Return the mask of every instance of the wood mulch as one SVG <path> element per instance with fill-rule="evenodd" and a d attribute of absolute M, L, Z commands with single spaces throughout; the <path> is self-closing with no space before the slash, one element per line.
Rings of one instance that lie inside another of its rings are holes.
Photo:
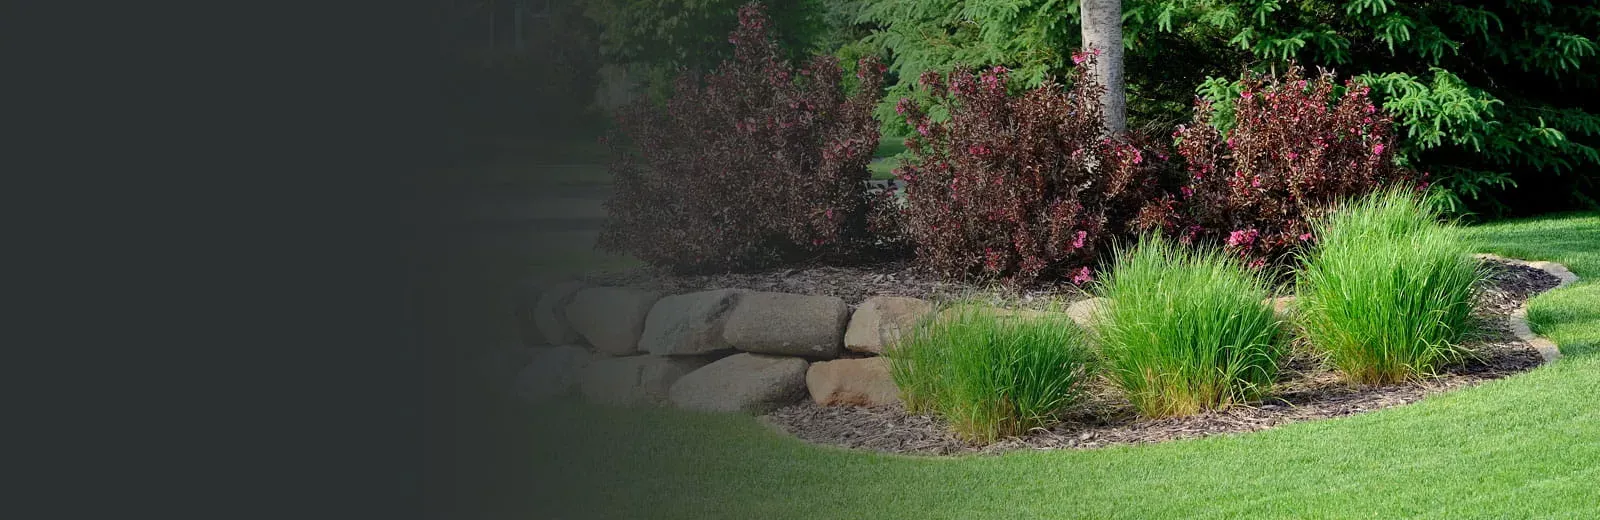
<path fill-rule="evenodd" d="M 1484 321 L 1482 335 L 1467 343 L 1473 357 L 1423 381 L 1379 387 L 1351 386 L 1302 347 L 1281 366 L 1279 381 L 1270 396 L 1259 402 L 1187 417 L 1156 419 L 1140 418 L 1110 385 L 1101 384 L 1080 410 L 1054 426 L 985 445 L 970 444 L 952 435 L 941 418 L 908 414 L 898 405 L 871 408 L 851 407 L 820 407 L 809 401 L 783 408 L 761 418 L 770 425 L 810 442 L 873 451 L 920 455 L 991 454 L 1019 450 L 1087 448 L 1146 443 L 1255 431 L 1295 422 L 1346 416 L 1412 403 L 1433 395 L 1526 371 L 1542 363 L 1538 351 L 1512 336 L 1505 319 L 1529 297 L 1554 287 L 1559 280 L 1539 269 L 1486 259 L 1489 275 L 1478 295 L 1477 316 Z"/>
<path fill-rule="evenodd" d="M 691 274 L 676 274 L 648 267 L 641 267 L 622 271 L 589 273 L 583 280 L 598 285 L 632 287 L 677 294 L 715 289 L 730 288 L 812 295 L 837 296 L 853 307 L 872 296 L 906 296 L 932 301 L 980 300 L 1011 308 L 1048 308 L 1051 304 L 1062 305 L 1088 297 L 1082 289 L 1069 283 L 1059 283 L 1020 288 L 998 284 L 977 284 L 945 281 L 905 261 L 865 266 L 820 266 L 745 273 Z"/>

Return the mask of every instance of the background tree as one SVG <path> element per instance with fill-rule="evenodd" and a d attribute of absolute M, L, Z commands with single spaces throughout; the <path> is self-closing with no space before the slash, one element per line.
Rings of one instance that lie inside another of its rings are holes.
<path fill-rule="evenodd" d="M 1081 5 L 1077 0 L 879 0 L 862 5 L 856 20 L 872 31 L 861 43 L 884 54 L 890 66 L 890 92 L 876 113 L 887 135 L 907 135 L 912 131 L 894 111 L 896 100 L 905 96 L 927 104 L 926 96 L 912 86 L 922 72 L 928 70 L 946 72 L 957 66 L 979 67 L 1004 66 L 1009 70 L 1012 89 L 1030 89 L 1053 79 L 1069 84 L 1074 66 L 1070 57 L 1082 48 Z M 1143 1 L 1124 2 L 1122 31 L 1128 127 L 1165 135 L 1175 125 L 1189 119 L 1196 86 L 1218 71 L 1237 70 L 1248 54 L 1233 48 L 1219 46 L 1194 34 L 1157 31 Z M 944 115 L 935 110 L 931 115 L 937 120 Z"/>
<path fill-rule="evenodd" d="M 599 37 L 602 57 L 610 64 L 625 66 L 631 75 L 639 78 L 647 93 L 662 97 L 670 92 L 672 81 L 681 69 L 696 74 L 707 73 L 718 64 L 733 56 L 726 38 L 739 25 L 737 10 L 748 0 L 582 0 L 586 6 L 584 13 L 602 28 Z M 841 9 L 855 9 L 851 2 L 836 0 L 767 0 L 762 3 L 770 18 L 771 28 L 782 58 L 791 61 L 800 61 L 815 53 L 829 53 L 844 45 L 851 34 L 843 30 L 848 17 L 839 15 Z"/>
<path fill-rule="evenodd" d="M 1155 21 L 1156 30 L 1181 33 L 1249 53 L 1252 71 L 1281 70 L 1291 62 L 1332 68 L 1372 87 L 1383 111 L 1394 118 L 1402 140 L 1399 161 L 1430 172 L 1456 210 L 1495 213 L 1533 212 L 1576 207 L 1600 208 L 1595 199 L 1600 188 L 1600 139 L 1600 99 L 1592 94 L 1600 80 L 1596 35 L 1600 35 L 1600 3 L 1539 0 L 1464 1 L 1330 0 L 1161 0 L 1141 3 L 1140 16 Z M 1220 71 L 1200 89 L 1224 114 L 1238 88 L 1237 71 Z M 1225 127 L 1228 117 L 1217 118 Z"/>
<path fill-rule="evenodd" d="M 1083 50 L 1098 57 L 1089 61 L 1089 73 L 1102 88 L 1099 95 L 1106 130 L 1113 134 L 1120 134 L 1126 131 L 1126 99 L 1123 63 L 1124 59 L 1122 29 L 1122 0 L 1081 0 Z"/>
<path fill-rule="evenodd" d="M 1125 0 L 1122 7 L 1129 124 L 1131 128 L 1169 129 L 1186 119 L 1197 88 L 1221 114 L 1211 119 L 1224 128 L 1230 123 L 1228 99 L 1240 89 L 1235 80 L 1244 69 L 1260 72 L 1283 71 L 1292 62 L 1311 67 L 1327 67 L 1371 85 L 1383 111 L 1396 120 L 1402 163 L 1427 171 L 1458 211 L 1507 214 L 1599 206 L 1600 190 L 1600 97 L 1591 94 L 1600 82 L 1600 3 L 1539 0 L 1444 1 L 1440 0 Z M 918 95 L 909 86 L 922 71 L 1000 65 L 1013 70 L 1013 88 L 1033 87 L 1052 77 L 1067 77 L 1072 51 L 1081 48 L 1081 4 L 1072 0 L 884 0 L 864 6 L 857 19 L 874 29 L 862 42 L 885 52 L 893 74 L 890 96 L 877 110 L 887 134 L 904 135 L 910 132 L 893 114 L 895 98 Z"/>

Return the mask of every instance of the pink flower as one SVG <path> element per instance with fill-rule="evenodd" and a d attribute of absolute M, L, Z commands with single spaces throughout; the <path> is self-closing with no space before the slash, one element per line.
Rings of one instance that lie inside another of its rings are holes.
<path fill-rule="evenodd" d="M 1373 155 L 1381 155 L 1385 148 L 1383 144 L 1380 143 L 1375 145 L 1372 149 Z"/>
<path fill-rule="evenodd" d="M 1312 238 L 1312 234 L 1308 232 L 1302 234 L 1298 237 L 1300 241 L 1307 241 L 1311 239 Z"/>
<path fill-rule="evenodd" d="M 1375 106 L 1369 104 L 1365 106 L 1365 112 L 1369 114 L 1375 113 L 1377 111 L 1376 110 Z"/>
<path fill-rule="evenodd" d="M 1075 238 L 1071 246 L 1075 249 L 1082 248 L 1086 237 L 1086 232 L 1081 230 L 1076 233 Z"/>
<path fill-rule="evenodd" d="M 1252 269 L 1257 269 L 1264 266 L 1266 263 L 1265 259 L 1257 259 L 1249 262 L 1248 267 Z"/>
<path fill-rule="evenodd" d="M 1261 181 L 1259 176 L 1253 177 L 1250 185 L 1255 188 L 1259 188 L 1261 185 Z"/>
<path fill-rule="evenodd" d="M 1298 155 L 1296 152 L 1291 152 L 1286 153 L 1286 158 L 1290 160 L 1293 160 L 1297 159 Z"/>
<path fill-rule="evenodd" d="M 1092 280 L 1092 275 L 1090 269 L 1087 267 L 1082 267 L 1072 278 L 1072 282 L 1075 284 L 1080 285 Z"/>
<path fill-rule="evenodd" d="M 1187 186 L 1180 187 L 1180 191 L 1185 198 L 1193 197 L 1193 189 Z"/>
<path fill-rule="evenodd" d="M 834 213 L 832 208 L 830 208 L 825 211 L 825 218 L 829 220 L 833 220 L 833 215 Z"/>
<path fill-rule="evenodd" d="M 1248 246 L 1254 242 L 1258 235 L 1258 231 L 1252 228 L 1248 230 L 1238 230 L 1231 232 L 1227 240 L 1227 245 L 1232 246 Z"/>
<path fill-rule="evenodd" d="M 917 126 L 917 130 L 921 135 L 925 136 L 929 135 L 929 129 L 927 123 L 922 123 Z"/>

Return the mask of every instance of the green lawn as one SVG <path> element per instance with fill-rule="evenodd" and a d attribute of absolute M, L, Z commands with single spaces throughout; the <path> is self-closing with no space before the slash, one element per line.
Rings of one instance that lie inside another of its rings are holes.
<path fill-rule="evenodd" d="M 880 138 L 879 144 L 874 153 L 874 162 L 870 163 L 868 167 L 873 180 L 886 180 L 894 178 L 892 171 L 899 163 L 898 155 L 906 151 L 904 143 L 905 137 L 884 136 Z"/>
<path fill-rule="evenodd" d="M 554 405 L 533 409 L 480 402 L 497 422 L 459 455 L 462 490 L 491 496 L 485 505 L 507 518 L 1596 518 L 1600 514 L 1600 335 L 1600 213 L 1495 224 L 1475 229 L 1497 254 L 1564 262 L 1586 280 L 1537 298 L 1532 305 L 1536 328 L 1554 338 L 1569 356 L 1528 373 L 1428 399 L 1420 403 L 1347 418 L 1295 424 L 1269 431 L 1134 447 L 945 458 L 890 456 L 811 446 L 770 431 L 747 416 L 695 414 L 672 410 L 599 408 L 581 405 Z"/>
<path fill-rule="evenodd" d="M 1582 278 L 1577 284 L 1536 297 L 1529 305 L 1529 320 L 1536 332 L 1552 338 L 1566 354 L 1580 354 L 1600 352 L 1600 214 L 1588 213 L 1557 216 L 1486 225 L 1474 228 L 1491 252 L 1505 256 L 1533 260 L 1551 260 L 1563 263 Z"/>

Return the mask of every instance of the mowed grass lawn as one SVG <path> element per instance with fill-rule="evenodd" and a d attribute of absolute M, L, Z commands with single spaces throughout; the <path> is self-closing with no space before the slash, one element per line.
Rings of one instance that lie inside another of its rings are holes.
<path fill-rule="evenodd" d="M 880 138 L 878 145 L 874 152 L 873 161 L 867 166 L 873 180 L 886 180 L 894 178 L 893 169 L 898 167 L 900 160 L 898 156 L 907 150 L 904 137 L 885 136 Z"/>
<path fill-rule="evenodd" d="M 458 462 L 484 464 L 459 482 L 467 491 L 491 496 L 484 504 L 499 518 L 1328 518 L 1600 518 L 1600 343 L 1600 214 L 1582 214 L 1502 223 L 1474 228 L 1496 254 L 1563 262 L 1585 279 L 1576 285 L 1540 296 L 1531 304 L 1537 329 L 1558 341 L 1567 357 L 1528 373 L 1431 398 L 1416 404 L 1341 419 L 1301 423 L 1261 432 L 1134 447 L 943 458 L 892 456 L 812 446 L 771 431 L 748 416 L 699 414 L 653 409 L 612 409 L 573 404 L 532 407 L 484 403 L 497 421 Z"/>

